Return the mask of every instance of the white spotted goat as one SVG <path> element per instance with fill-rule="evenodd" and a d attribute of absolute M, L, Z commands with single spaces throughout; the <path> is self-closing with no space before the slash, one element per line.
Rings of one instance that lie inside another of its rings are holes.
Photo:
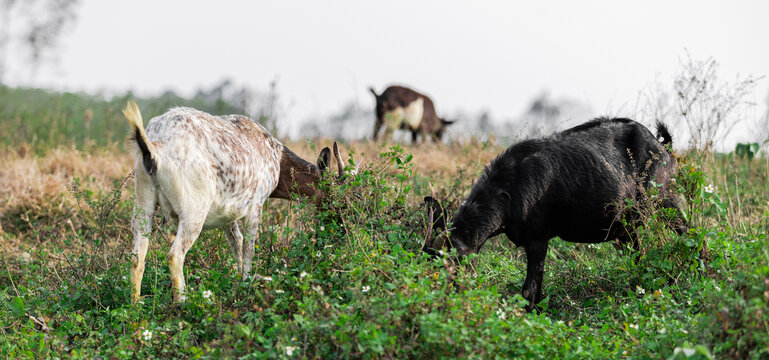
<path fill-rule="evenodd" d="M 132 255 L 132 302 L 139 301 L 152 221 L 157 203 L 161 205 L 164 215 L 179 219 L 177 233 L 168 255 L 175 301 L 184 301 L 184 286 L 183 265 L 186 254 L 204 228 L 227 226 L 226 234 L 231 244 L 239 273 L 246 275 L 250 270 L 263 205 L 267 198 L 289 199 L 293 194 L 307 196 L 318 205 L 325 195 L 317 186 L 330 162 L 330 151 L 328 146 L 321 151 L 316 166 L 302 159 L 272 136 L 260 125 L 247 117 L 238 115 L 215 116 L 190 108 L 175 108 L 150 120 L 145 131 L 141 114 L 135 102 L 130 102 L 123 111 L 132 128 L 135 158 L 135 204 L 131 224 L 134 240 Z M 343 170 L 336 141 L 334 151 L 340 176 Z M 246 229 L 246 244 L 238 226 L 241 218 Z"/>

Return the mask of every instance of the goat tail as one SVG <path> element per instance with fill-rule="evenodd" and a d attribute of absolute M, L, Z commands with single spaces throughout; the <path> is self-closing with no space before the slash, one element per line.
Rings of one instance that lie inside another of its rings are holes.
<path fill-rule="evenodd" d="M 146 170 L 149 175 L 153 175 L 157 169 L 157 162 L 154 153 L 155 148 L 152 143 L 148 139 L 144 128 L 142 116 L 138 107 L 135 101 L 129 101 L 126 106 L 123 113 L 131 126 L 132 130 L 132 137 L 136 142 L 138 149 L 142 156 L 144 169 Z"/>
<path fill-rule="evenodd" d="M 666 125 L 660 121 L 659 120 L 656 122 L 656 126 L 657 136 L 660 140 L 662 144 L 672 148 L 672 137 Z"/>

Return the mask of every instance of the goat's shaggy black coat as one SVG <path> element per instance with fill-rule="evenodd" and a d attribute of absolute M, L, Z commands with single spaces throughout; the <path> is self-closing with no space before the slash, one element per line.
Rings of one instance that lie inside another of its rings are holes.
<path fill-rule="evenodd" d="M 502 153 L 485 168 L 485 172 L 474 185 L 469 196 L 455 214 L 450 239 L 447 245 L 455 247 L 460 256 L 478 251 L 488 238 L 503 233 L 518 246 L 524 246 L 528 259 L 527 277 L 523 287 L 523 296 L 530 301 L 529 310 L 540 300 L 545 257 L 549 239 L 557 236 L 569 242 L 594 243 L 612 240 L 631 241 L 632 229 L 624 229 L 621 220 L 621 208 L 626 199 L 640 200 L 643 192 L 647 190 L 652 182 L 661 184 L 662 206 L 678 209 L 678 202 L 668 189 L 671 177 L 675 170 L 675 161 L 663 145 L 672 145 L 672 139 L 664 124 L 657 123 L 657 132 L 661 142 L 643 125 L 626 118 L 599 118 L 548 137 L 526 140 L 513 145 Z M 444 214 L 437 201 L 428 197 L 425 201 L 435 214 Z M 432 244 L 425 244 L 425 250 L 431 252 Z"/>

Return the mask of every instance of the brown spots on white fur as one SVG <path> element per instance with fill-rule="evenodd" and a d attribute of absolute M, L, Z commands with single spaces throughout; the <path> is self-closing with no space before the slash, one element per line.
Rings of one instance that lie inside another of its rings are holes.
<path fill-rule="evenodd" d="M 136 198 L 132 223 L 134 242 L 132 265 L 133 302 L 138 301 L 148 243 L 147 239 L 156 205 L 159 201 L 164 214 L 180 219 L 177 234 L 169 252 L 169 262 L 176 301 L 183 301 L 184 280 L 182 268 L 186 254 L 194 243 L 202 229 L 228 225 L 228 233 L 240 274 L 247 274 L 250 270 L 263 203 L 270 196 L 287 198 L 292 192 L 307 196 L 318 202 L 322 196 L 316 188 L 322 170 L 301 159 L 275 139 L 260 125 L 247 117 L 239 115 L 214 116 L 191 108 L 175 108 L 150 120 L 145 133 L 138 108 L 129 106 L 125 113 L 137 135 L 136 164 Z M 241 218 L 245 224 L 248 242 L 244 245 L 237 223 Z M 145 165 L 148 155 L 156 167 L 152 173 L 148 173 Z M 289 187 L 288 173 L 299 175 L 292 178 Z M 152 150 L 147 153 L 139 150 L 148 148 Z"/>

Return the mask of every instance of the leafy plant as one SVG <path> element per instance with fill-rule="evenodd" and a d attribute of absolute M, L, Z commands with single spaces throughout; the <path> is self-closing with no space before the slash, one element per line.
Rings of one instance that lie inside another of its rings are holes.
<path fill-rule="evenodd" d="M 735 147 L 734 153 L 740 158 L 746 158 L 751 161 L 758 153 L 759 149 L 759 143 L 737 143 Z"/>

